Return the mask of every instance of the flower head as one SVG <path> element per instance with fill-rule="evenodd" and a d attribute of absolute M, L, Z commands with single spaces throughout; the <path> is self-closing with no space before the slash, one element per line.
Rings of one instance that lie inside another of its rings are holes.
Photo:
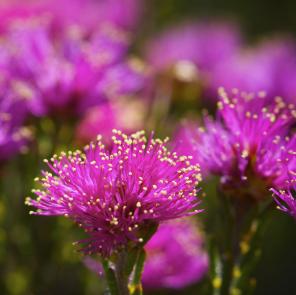
<path fill-rule="evenodd" d="M 217 119 L 214 121 L 206 117 L 205 122 L 205 128 L 185 128 L 182 132 L 183 136 L 178 148 L 188 153 L 188 148 L 196 154 L 196 158 L 200 160 L 203 169 L 209 173 L 219 175 L 223 184 L 233 188 L 247 189 L 250 194 L 257 198 L 262 195 L 261 188 L 266 189 L 273 185 L 282 188 L 286 186 L 285 181 L 288 170 L 293 169 L 296 163 L 293 155 L 295 151 L 295 136 L 290 136 L 291 126 L 295 121 L 295 111 L 294 106 L 285 103 L 278 97 L 270 104 L 263 94 L 245 93 L 234 90 L 230 95 L 220 88 L 220 96 L 218 104 Z"/>
<path fill-rule="evenodd" d="M 41 180 L 42 190 L 35 190 L 37 200 L 28 199 L 26 203 L 38 209 L 34 214 L 43 215 L 63 215 L 69 217 L 80 225 L 90 235 L 89 239 L 80 242 L 86 244 L 83 250 L 86 253 L 100 253 L 107 256 L 122 247 L 127 246 L 128 242 L 141 243 L 145 240 L 145 233 L 148 229 L 162 221 L 194 214 L 199 212 L 196 208 L 199 202 L 196 196 L 196 187 L 200 178 L 198 165 L 191 165 L 190 160 L 185 156 L 179 156 L 174 152 L 169 152 L 161 140 L 151 137 L 147 140 L 143 132 L 138 132 L 128 136 L 119 131 L 114 131 L 112 150 L 106 149 L 100 140 L 87 146 L 84 152 L 78 151 L 53 157 L 49 163 L 52 173 L 44 172 Z"/>
<path fill-rule="evenodd" d="M 189 219 L 179 219 L 181 220 L 172 221 L 161 224 L 158 230 L 145 247 L 147 255 L 143 275 L 143 280 L 144 288 L 175 288 L 173 289 L 183 288 L 190 284 L 198 282 L 205 274 L 208 268 L 208 258 L 206 253 L 203 248 L 203 239 L 201 234 L 196 227 L 194 223 Z"/>

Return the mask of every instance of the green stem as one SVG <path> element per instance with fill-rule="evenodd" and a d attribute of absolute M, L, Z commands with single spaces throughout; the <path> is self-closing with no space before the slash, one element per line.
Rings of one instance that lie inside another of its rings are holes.
<path fill-rule="evenodd" d="M 262 236 L 268 218 L 268 214 L 267 214 L 269 206 L 268 201 L 267 204 L 263 204 L 263 208 L 257 205 L 252 209 L 247 210 L 240 216 L 236 216 L 235 220 L 236 224 L 234 234 L 234 242 L 235 244 L 233 254 L 233 263 L 231 271 L 231 275 L 228 288 L 229 292 L 224 294 L 236 295 L 247 294 L 249 295 L 253 293 L 255 289 L 256 281 L 252 276 L 261 256 L 261 252 L 260 248 L 261 244 Z M 235 210 L 240 214 L 239 210 Z"/>
<path fill-rule="evenodd" d="M 138 248 L 135 248 L 128 252 L 126 251 L 119 252 L 116 257 L 114 264 L 112 263 L 113 268 L 110 265 L 110 261 L 106 260 L 102 262 L 105 273 L 108 286 L 111 295 L 143 295 L 141 280 L 146 255 L 145 251 L 142 246 Z"/>
<path fill-rule="evenodd" d="M 246 239 L 242 239 L 240 256 L 235 266 L 234 277 L 231 286 L 232 294 L 253 294 L 256 283 L 256 279 L 252 278 L 253 272 L 261 256 L 260 244 L 262 239 L 262 235 L 268 220 L 267 210 L 264 210 L 259 213 L 256 219 L 254 219 L 250 226 L 249 230 L 246 235 Z"/>
<path fill-rule="evenodd" d="M 219 255 L 218 250 L 215 243 L 213 239 L 212 238 L 210 242 L 209 249 L 210 265 L 209 265 L 211 281 L 212 293 L 212 295 L 219 295 L 222 283 L 222 268 L 221 261 Z"/>
<path fill-rule="evenodd" d="M 146 253 L 144 249 L 145 248 L 140 248 L 138 252 L 137 260 L 135 265 L 133 277 L 132 281 L 129 287 L 130 290 L 132 295 L 141 295 L 143 294 L 143 290 L 141 281 L 142 275 L 143 270 L 146 257 Z"/>
<path fill-rule="evenodd" d="M 222 295 L 229 295 L 229 290 L 232 278 L 234 258 L 233 256 L 235 247 L 234 238 L 236 231 L 234 227 L 235 224 L 234 219 L 232 204 L 228 198 L 224 196 L 222 192 L 219 192 L 218 201 L 216 205 L 217 210 L 219 210 L 214 223 L 214 228 L 212 246 L 216 257 L 212 257 L 213 263 L 214 276 L 212 276 L 212 282 L 213 294 Z"/>
<path fill-rule="evenodd" d="M 126 270 L 128 263 L 128 255 L 126 251 L 122 251 L 118 253 L 117 258 L 115 264 L 115 273 L 119 290 L 119 295 L 130 295 L 130 293 L 128 287 L 129 277 L 127 273 L 126 275 Z"/>
<path fill-rule="evenodd" d="M 142 243 L 132 247 L 126 247 L 120 251 L 108 261 L 103 261 L 103 265 L 106 275 L 107 281 L 111 294 L 112 295 L 143 295 L 141 280 L 146 254 L 144 248 L 144 246 L 147 242 L 157 230 L 158 224 L 154 223 L 149 225 L 148 229 L 142 234 Z M 110 267 L 110 263 L 112 263 L 112 267 Z"/>
<path fill-rule="evenodd" d="M 115 274 L 112 268 L 110 267 L 109 262 L 108 260 L 102 260 L 102 264 L 104 269 L 105 275 L 107 282 L 109 291 L 111 295 L 119 295 L 119 286 L 118 286 Z"/>
<path fill-rule="evenodd" d="M 247 195 L 242 198 L 236 198 L 236 196 L 226 196 L 223 191 L 219 191 L 214 203 L 213 202 L 215 215 L 210 228 L 211 235 L 209 237 L 210 268 L 212 292 L 213 295 L 232 295 L 251 294 L 255 286 L 255 280 L 252 275 L 260 257 L 260 244 L 262 231 L 265 221 L 266 214 L 269 209 L 268 204 L 262 203 L 259 204 L 254 202 Z"/>

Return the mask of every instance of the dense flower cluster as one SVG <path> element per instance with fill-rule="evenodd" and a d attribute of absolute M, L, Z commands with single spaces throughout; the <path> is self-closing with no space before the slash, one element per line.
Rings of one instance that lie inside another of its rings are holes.
<path fill-rule="evenodd" d="M 142 68 L 133 63 L 126 60 L 125 56 L 128 46 L 128 37 L 126 33 L 110 25 L 102 25 L 87 40 L 80 28 L 66 27 L 57 35 L 52 31 L 51 22 L 43 17 L 16 21 L 8 26 L 0 53 L 2 57 L 2 68 L 6 71 L 10 71 L 13 76 L 23 80 L 28 84 L 31 94 L 31 98 L 29 102 L 29 108 L 35 116 L 60 111 L 67 113 L 81 114 L 87 108 L 117 96 L 133 93 L 141 89 L 143 82 Z M 126 77 L 123 83 L 122 77 Z"/>
<path fill-rule="evenodd" d="M 208 268 L 208 258 L 206 253 L 203 248 L 203 238 L 193 222 L 189 219 L 182 219 L 180 220 L 172 221 L 161 224 L 157 232 L 147 244 L 145 247 L 147 254 L 147 258 L 144 269 L 143 276 L 143 280 L 144 288 L 150 289 L 159 288 L 171 288 L 178 289 L 197 282 L 204 276 Z"/>
<path fill-rule="evenodd" d="M 143 131 L 127 136 L 119 131 L 114 131 L 112 151 L 107 150 L 99 139 L 97 143 L 93 143 L 86 147 L 84 153 L 80 151 L 64 153 L 60 156 L 54 156 L 49 164 L 53 174 L 49 172 L 44 172 L 41 181 L 43 189 L 34 191 L 38 196 L 37 200 L 27 199 L 27 204 L 39 209 L 32 214 L 45 215 L 63 215 L 69 217 L 75 221 L 90 235 L 89 239 L 80 242 L 87 244 L 83 250 L 86 253 L 100 253 L 107 256 L 123 246 L 127 245 L 128 241 L 143 242 L 145 233 L 150 226 L 166 220 L 194 214 L 199 212 L 196 208 L 199 202 L 196 196 L 196 187 L 200 178 L 199 165 L 191 165 L 189 157 L 179 156 L 174 152 L 169 152 L 162 141 L 151 137 L 147 140 Z"/>
<path fill-rule="evenodd" d="M 257 94 L 240 92 L 235 89 L 229 96 L 224 90 L 220 88 L 217 116 L 215 121 L 209 118 L 205 117 L 205 127 L 185 127 L 180 133 L 177 140 L 177 144 L 182 152 L 193 153 L 200 163 L 204 171 L 221 176 L 221 180 L 224 185 L 229 185 L 233 188 L 246 184 L 246 189 L 256 198 L 260 197 L 261 191 L 273 185 L 282 188 L 286 186 L 287 170 L 292 169 L 296 164 L 294 155 L 295 147 L 295 136 L 289 137 L 290 128 L 295 121 L 295 110 L 293 105 L 287 104 L 278 97 L 270 104 L 263 93 Z"/>

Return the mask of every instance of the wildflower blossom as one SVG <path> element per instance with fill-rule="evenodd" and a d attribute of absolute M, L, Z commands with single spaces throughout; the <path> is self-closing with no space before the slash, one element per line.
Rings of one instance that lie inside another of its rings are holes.
<path fill-rule="evenodd" d="M 143 275 L 143 284 L 147 289 L 160 288 L 175 288 L 173 289 L 183 288 L 189 285 L 197 282 L 204 276 L 207 271 L 208 265 L 208 258 L 206 253 L 203 248 L 203 239 L 201 234 L 191 220 L 185 219 L 172 221 L 161 224 L 158 230 L 145 247 L 147 255 Z"/>
<path fill-rule="evenodd" d="M 29 198 L 26 203 L 38 209 L 32 214 L 45 215 L 63 215 L 69 217 L 81 226 L 89 234 L 90 238 L 79 242 L 87 245 L 81 250 L 85 253 L 100 253 L 107 256 L 123 247 L 127 246 L 129 242 L 140 243 L 144 242 L 146 230 L 162 221 L 198 213 L 196 207 L 199 202 L 196 196 L 196 187 L 200 178 L 198 165 L 191 165 L 190 161 L 187 156 L 180 157 L 174 152 L 169 152 L 161 140 L 151 138 L 147 140 L 142 131 L 128 136 L 119 131 L 114 131 L 112 150 L 106 149 L 100 140 L 87 146 L 84 152 L 79 151 L 66 153 L 53 157 L 48 164 L 53 173 L 44 172 L 41 180 L 42 190 L 34 190 L 38 197 L 36 200 Z"/>
<path fill-rule="evenodd" d="M 295 150 L 295 136 L 289 136 L 291 126 L 295 121 L 295 106 L 284 103 L 278 96 L 273 103 L 268 103 L 263 94 L 241 93 L 235 90 L 229 95 L 222 89 L 220 89 L 220 98 L 218 104 L 217 118 L 215 121 L 205 118 L 205 128 L 185 128 L 182 132 L 184 137 L 179 138 L 179 150 L 185 150 L 185 154 L 193 150 L 195 153 L 199 153 L 196 157 L 201 160 L 202 168 L 210 174 L 219 175 L 223 184 L 232 188 L 245 189 L 256 198 L 260 197 L 265 189 L 273 185 L 279 187 L 285 187 L 285 182 L 287 171 L 293 169 L 296 163 L 293 154 Z"/>

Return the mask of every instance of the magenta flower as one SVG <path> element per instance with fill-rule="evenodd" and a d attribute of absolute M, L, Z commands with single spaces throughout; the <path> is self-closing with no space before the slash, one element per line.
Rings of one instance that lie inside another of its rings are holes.
<path fill-rule="evenodd" d="M 204 121 L 204 126 L 197 127 L 195 122 L 185 122 L 175 135 L 175 142 L 177 146 L 177 150 L 179 150 L 187 156 L 191 155 L 196 163 L 199 163 L 204 175 L 210 174 L 220 174 L 226 171 L 231 171 L 233 159 L 235 156 L 235 152 L 233 149 L 234 142 L 233 138 L 225 128 L 219 121 L 215 121 L 208 116 L 205 116 Z"/>
<path fill-rule="evenodd" d="M 10 23 L 15 21 L 16 19 L 19 20 L 28 19 L 32 17 L 35 17 L 45 12 L 42 6 L 41 4 L 40 6 L 40 1 L 26 1 L 26 3 L 23 2 L 25 1 L 17 0 L 9 0 L 5 1 L 1 1 L 0 6 L 0 30 L 2 31 L 6 29 L 10 24 Z"/>
<path fill-rule="evenodd" d="M 142 0 L 101 0 L 97 1 L 89 0 L 44 0 L 46 9 L 55 15 L 58 20 L 59 21 L 64 24 L 73 24 L 80 25 L 94 31 L 99 23 L 111 23 L 126 30 L 130 30 L 134 29 L 140 18 L 143 2 Z"/>
<path fill-rule="evenodd" d="M 234 88 L 243 89 L 248 92 L 252 92 L 265 91 L 270 97 L 281 96 L 291 101 L 292 94 L 295 93 L 295 88 L 289 81 L 294 80 L 290 77 L 296 75 L 295 45 L 290 41 L 286 40 L 275 39 L 262 42 L 256 47 L 243 50 L 223 61 L 217 64 L 217 65 L 212 73 L 211 84 L 212 93 L 216 93 L 217 89 L 221 86 L 225 88 L 228 91 Z"/>
<path fill-rule="evenodd" d="M 122 99 L 120 100 L 115 100 L 111 102 L 107 102 L 95 107 L 89 109 L 85 114 L 78 126 L 76 136 L 79 142 L 86 143 L 95 139 L 99 133 L 109 142 L 105 142 L 107 145 L 111 143 L 112 131 L 114 129 L 121 129 L 125 134 L 130 134 L 144 127 L 145 104 L 139 100 L 130 100 Z"/>
<path fill-rule="evenodd" d="M 6 1 L 0 4 L 0 14 L 1 18 L 0 23 L 0 27 L 5 27 L 11 20 L 28 18 L 42 14 L 50 15 L 54 22 L 54 27 L 57 29 L 66 25 L 75 25 L 82 26 L 89 32 L 96 30 L 98 25 L 105 23 L 111 23 L 124 29 L 130 30 L 134 29 L 135 25 L 138 23 L 142 8 L 142 0 L 101 0 L 97 1 L 89 0 L 36 0 L 28 1 L 16 0 L 14 1 Z"/>
<path fill-rule="evenodd" d="M 189 285 L 200 281 L 207 271 L 208 267 L 208 258 L 203 246 L 203 239 L 201 234 L 191 220 L 186 219 L 182 219 L 161 224 L 158 230 L 145 247 L 147 257 L 144 268 L 143 277 L 143 284 L 147 289 L 168 288 L 172 288 L 176 289 L 183 288 Z"/>
<path fill-rule="evenodd" d="M 5 76 L 5 73 L 1 73 L 0 87 L 1 91 L 0 108 L 0 161 L 2 162 L 17 153 L 26 151 L 28 142 L 31 136 L 30 131 L 25 127 L 23 125 L 27 116 L 26 99 L 28 99 L 27 95 L 26 86 L 19 81 L 14 80 L 10 77 Z"/>
<path fill-rule="evenodd" d="M 52 173 L 44 172 L 41 180 L 42 190 L 34 190 L 38 197 L 36 200 L 28 198 L 27 203 L 38 210 L 32 214 L 45 215 L 61 215 L 71 218 L 89 234 L 89 238 L 79 242 L 86 245 L 82 250 L 86 254 L 97 253 L 108 256 L 122 247 L 127 247 L 129 242 L 140 243 L 144 242 L 146 231 L 160 222 L 167 220 L 195 214 L 199 212 L 196 208 L 199 202 L 196 196 L 196 187 L 200 179 L 199 166 L 190 164 L 190 160 L 185 156 L 179 156 L 174 152 L 169 152 L 162 141 L 151 137 L 147 140 L 143 131 L 127 136 L 119 131 L 114 131 L 112 151 L 106 149 L 100 140 L 87 146 L 84 152 L 78 151 L 53 157 L 49 163 Z"/>
<path fill-rule="evenodd" d="M 289 188 L 284 190 L 279 190 L 272 188 L 271 190 L 273 194 L 274 199 L 276 202 L 278 206 L 277 207 L 282 211 L 289 214 L 296 219 L 296 200 L 294 192 L 295 192 L 295 179 L 293 179 L 288 182 Z"/>
<path fill-rule="evenodd" d="M 128 39 L 126 34 L 111 26 L 103 26 L 94 34 L 86 40 L 78 29 L 65 28 L 57 37 L 51 30 L 50 23 L 45 18 L 17 22 L 10 26 L 5 36 L 7 50 L 3 49 L 3 56 L 9 51 L 8 58 L 3 59 L 6 63 L 5 67 L 15 76 L 26 81 L 34 91 L 34 97 L 30 101 L 30 109 L 34 115 L 43 115 L 48 113 L 79 114 L 89 107 L 100 103 L 114 97 L 137 93 L 143 86 L 144 80 L 143 71 L 126 60 L 125 56 L 128 45 Z"/>
<path fill-rule="evenodd" d="M 178 141 L 179 150 L 186 154 L 194 152 L 196 159 L 200 160 L 202 168 L 206 173 L 219 175 L 223 184 L 231 188 L 247 189 L 250 194 L 258 199 L 262 194 L 261 189 L 273 186 L 284 188 L 287 171 L 293 169 L 296 163 L 293 156 L 296 146 L 295 136 L 289 138 L 290 128 L 295 120 L 295 110 L 293 105 L 286 104 L 279 98 L 270 104 L 263 94 L 241 93 L 235 90 L 229 95 L 221 88 L 216 122 L 206 118 L 204 127 L 193 129 L 192 127 L 186 128 L 182 131 L 183 136 Z"/>
<path fill-rule="evenodd" d="M 164 32 L 154 39 L 147 47 L 147 57 L 149 62 L 158 70 L 163 70 L 169 67 L 173 66 L 179 62 L 186 61 L 190 62 L 197 67 L 197 70 L 208 72 L 219 62 L 228 58 L 236 52 L 240 43 L 240 38 L 239 34 L 234 26 L 226 23 L 218 23 L 189 23 L 169 30 Z"/>

